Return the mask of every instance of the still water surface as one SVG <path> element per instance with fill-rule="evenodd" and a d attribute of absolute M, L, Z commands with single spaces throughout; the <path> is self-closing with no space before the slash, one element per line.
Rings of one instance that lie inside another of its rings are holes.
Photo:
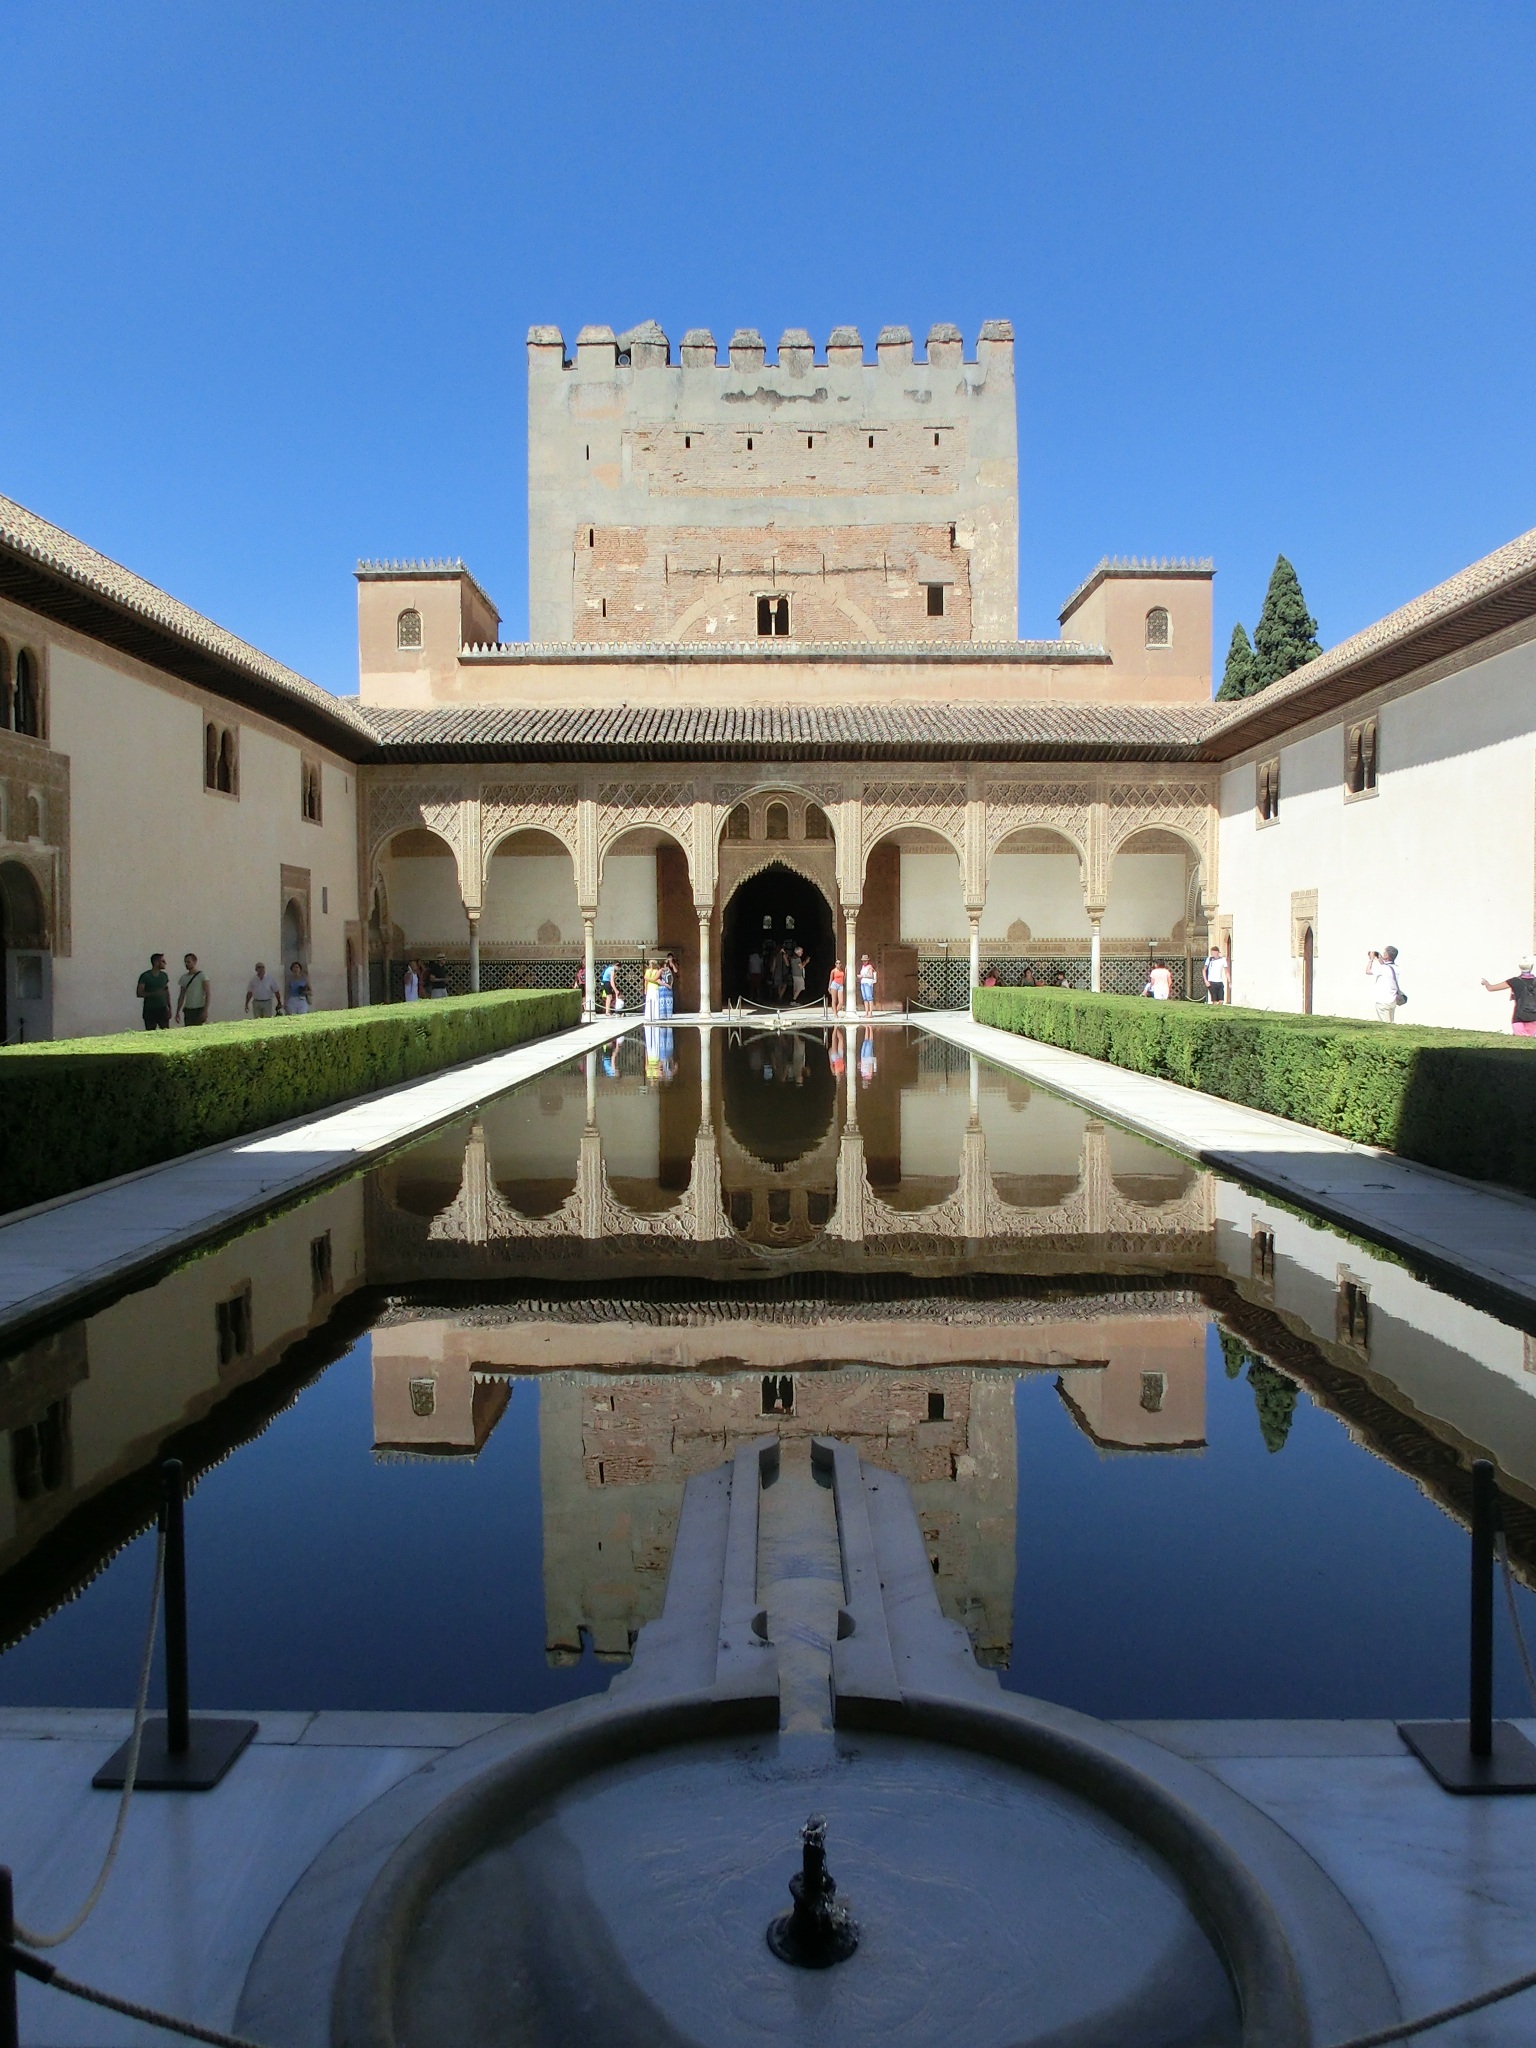
<path fill-rule="evenodd" d="M 527 1710 L 602 1688 L 660 1602 L 684 1484 L 755 1435 L 841 1434 L 911 1483 L 943 1603 L 1005 1685 L 1111 1716 L 1430 1715 L 1463 1711 L 1466 1458 L 1483 1451 L 1499 1462 L 1521 1574 L 1536 1560 L 1536 1383 L 1523 1334 L 1426 1286 L 1394 1263 L 919 1034 L 890 1026 L 862 1034 L 636 1033 L 589 1061 L 543 1076 L 397 1157 L 33 1344 L 0 1367 L 9 1448 L 0 1570 L 0 1703 L 101 1706 L 129 1698 L 148 1588 L 153 1469 L 168 1451 L 201 1474 L 188 1511 L 195 1703 L 214 1706 Z M 1525 1712 L 1511 1643 L 1500 1637 L 1499 1711 Z"/>

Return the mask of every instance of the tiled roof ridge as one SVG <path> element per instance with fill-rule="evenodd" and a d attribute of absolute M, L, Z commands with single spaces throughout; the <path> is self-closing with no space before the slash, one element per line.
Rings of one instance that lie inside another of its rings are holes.
<path fill-rule="evenodd" d="M 370 733 L 353 701 L 338 697 L 207 618 L 159 587 L 0 493 L 0 542 L 76 583 L 135 612 L 165 630 L 238 667 L 362 733 Z"/>
<path fill-rule="evenodd" d="M 756 638 L 738 641 L 586 642 L 572 641 L 469 643 L 460 648 L 461 658 L 481 660 L 624 660 L 721 656 L 790 660 L 810 657 L 867 660 L 921 656 L 948 659 L 1082 660 L 1109 661 L 1109 651 L 1100 644 L 1056 638 L 988 641 L 946 641 L 908 640 L 872 642 L 804 641 Z"/>
<path fill-rule="evenodd" d="M 1501 546 L 1259 692 L 1230 704 L 1217 704 L 1221 715 L 1216 729 L 1224 733 L 1258 713 L 1272 714 L 1275 708 L 1342 674 L 1357 663 L 1379 655 L 1475 603 L 1536 574 L 1536 531 L 1535 527 Z"/>
<path fill-rule="evenodd" d="M 465 562 L 460 557 L 421 558 L 358 558 L 355 574 L 381 574 L 470 573 Z"/>

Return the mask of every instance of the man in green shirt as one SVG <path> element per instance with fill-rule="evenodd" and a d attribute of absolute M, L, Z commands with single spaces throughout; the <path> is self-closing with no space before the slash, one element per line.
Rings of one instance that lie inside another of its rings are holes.
<path fill-rule="evenodd" d="M 171 1022 L 170 984 L 164 954 L 152 953 L 150 968 L 140 975 L 135 993 L 142 1003 L 143 1026 L 146 1030 L 169 1029 Z"/>

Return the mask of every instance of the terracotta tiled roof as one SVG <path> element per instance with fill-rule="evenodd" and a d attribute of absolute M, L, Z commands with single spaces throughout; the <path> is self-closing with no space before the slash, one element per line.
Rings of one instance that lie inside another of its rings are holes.
<path fill-rule="evenodd" d="M 525 707 L 494 705 L 406 710 L 359 707 L 379 743 L 373 759 L 405 761 L 494 760 L 554 761 L 686 758 L 701 760 L 836 759 L 1194 759 L 1220 714 L 1210 705 L 1152 706 L 1032 703 L 1022 704 L 938 704 L 723 707 Z"/>
<path fill-rule="evenodd" d="M 212 691 L 265 712 L 351 755 L 367 731 L 353 702 L 340 699 L 173 598 L 164 591 L 8 498 L 0 496 L 0 592 L 51 618 Z"/>
<path fill-rule="evenodd" d="M 1443 658 L 1536 615 L 1536 531 L 1532 529 L 1250 698 L 1217 707 L 1221 717 L 1204 750 L 1208 759 L 1227 758 Z"/>

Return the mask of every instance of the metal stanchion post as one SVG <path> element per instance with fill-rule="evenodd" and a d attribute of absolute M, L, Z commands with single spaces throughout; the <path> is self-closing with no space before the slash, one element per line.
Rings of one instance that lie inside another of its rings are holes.
<path fill-rule="evenodd" d="M 1458 1793 L 1536 1793 L 1536 1750 L 1512 1724 L 1493 1719 L 1493 1639 L 1495 1539 L 1499 1509 L 1493 1462 L 1478 1458 L 1472 1466 L 1470 1610 L 1469 1627 L 1469 1719 L 1465 1721 L 1399 1723 L 1398 1732 L 1444 1789 Z"/>
<path fill-rule="evenodd" d="M 19 2048 L 19 2029 L 17 2005 L 17 1974 L 11 1951 L 15 1940 L 12 1876 L 10 1868 L 0 1866 L 0 1956 L 0 2048 Z"/>
<path fill-rule="evenodd" d="M 145 1719 L 134 1788 L 145 1791 L 206 1790 L 215 1786 L 258 1731 L 254 1720 L 190 1716 L 184 1511 L 185 1477 L 181 1461 L 172 1458 L 163 1463 L 160 1524 L 165 1536 L 164 1581 L 164 1616 L 167 1713 Z M 91 1781 L 97 1789 L 118 1790 L 124 1785 L 132 1738 L 110 1757 Z"/>

